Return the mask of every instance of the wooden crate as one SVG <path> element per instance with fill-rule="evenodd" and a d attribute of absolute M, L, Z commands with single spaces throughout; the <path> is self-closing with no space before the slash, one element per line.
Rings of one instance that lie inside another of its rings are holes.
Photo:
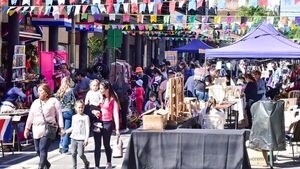
<path fill-rule="evenodd" d="M 183 112 L 184 108 L 184 81 L 183 77 L 175 77 L 170 79 L 169 80 L 167 88 L 167 90 L 170 92 L 167 92 L 168 96 L 167 95 L 168 101 L 168 110 L 170 114 L 169 117 L 170 119 L 168 120 L 176 121 L 178 116 L 179 116 L 180 112 Z"/>

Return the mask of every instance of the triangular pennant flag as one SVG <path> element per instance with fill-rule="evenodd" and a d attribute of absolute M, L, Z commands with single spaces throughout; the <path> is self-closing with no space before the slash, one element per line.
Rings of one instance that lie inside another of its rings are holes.
<path fill-rule="evenodd" d="M 52 16 L 53 15 L 54 16 L 54 20 L 60 19 L 59 18 L 59 7 L 57 6 L 53 6 Z"/>
<path fill-rule="evenodd" d="M 117 25 L 117 28 L 121 30 L 122 30 L 123 26 L 122 28 L 122 25 Z"/>
<path fill-rule="evenodd" d="M 5 13 L 6 13 L 9 8 L 9 6 L 2 6 L 2 12 Z"/>
<path fill-rule="evenodd" d="M 192 10 L 196 10 L 196 5 L 197 7 L 196 2 L 196 0 L 190 0 L 188 6 L 188 11 L 194 9 Z"/>
<path fill-rule="evenodd" d="M 42 0 L 34 0 L 34 5 L 37 6 L 42 6 L 43 5 Z"/>
<path fill-rule="evenodd" d="M 126 14 L 124 14 L 123 17 L 123 22 L 129 22 L 130 20 L 130 15 Z"/>
<path fill-rule="evenodd" d="M 119 13 L 120 5 L 121 4 L 114 4 L 114 8 L 115 14 Z"/>
<path fill-rule="evenodd" d="M 161 14 L 162 10 L 162 5 L 164 5 L 160 2 L 157 2 L 157 14 Z"/>
<path fill-rule="evenodd" d="M 196 16 L 195 15 L 191 15 L 189 18 L 189 22 L 192 23 L 194 23 L 196 18 Z"/>
<path fill-rule="evenodd" d="M 43 12 L 44 6 L 39 6 L 38 9 L 39 7 L 38 11 L 38 15 L 41 16 L 43 15 Z"/>
<path fill-rule="evenodd" d="M 65 0 L 58 0 L 58 5 L 60 5 L 65 4 Z"/>
<path fill-rule="evenodd" d="M 114 14 L 109 14 L 109 21 L 115 21 L 116 17 L 116 15 Z"/>
<path fill-rule="evenodd" d="M 163 24 L 159 24 L 158 26 L 158 30 L 163 30 Z"/>
<path fill-rule="evenodd" d="M 157 21 L 157 15 L 150 15 L 150 22 L 152 23 L 156 23 Z"/>
<path fill-rule="evenodd" d="M 101 15 L 99 14 L 95 14 L 94 17 L 95 21 L 100 21 L 101 19 Z"/>
<path fill-rule="evenodd" d="M 139 13 L 141 13 L 145 12 L 146 8 L 146 4 L 144 3 L 140 3 L 139 6 Z"/>
<path fill-rule="evenodd" d="M 46 0 L 46 6 L 51 6 L 53 4 L 53 0 Z M 45 13 L 46 13 L 46 12 L 45 11 Z"/>
<path fill-rule="evenodd" d="M 81 4 L 88 4 L 89 2 L 89 0 L 81 0 Z"/>
<path fill-rule="evenodd" d="M 24 6 L 23 11 L 22 9 L 21 15 L 25 16 L 27 13 L 27 12 L 30 8 L 30 6 Z"/>
<path fill-rule="evenodd" d="M 218 9 L 224 9 L 226 6 L 226 0 L 219 0 L 218 3 Z"/>
<path fill-rule="evenodd" d="M 117 0 L 117 3 L 122 4 L 124 3 L 124 0 Z"/>
<path fill-rule="evenodd" d="M 52 6 L 46 6 L 45 9 L 44 15 L 45 15 L 49 16 L 51 11 Z"/>
<path fill-rule="evenodd" d="M 268 0 L 259 0 L 259 6 L 266 7 L 268 6 Z"/>
<path fill-rule="evenodd" d="M 249 0 L 249 5 L 252 6 L 256 7 L 258 4 L 258 0 Z"/>
<path fill-rule="evenodd" d="M 114 13 L 114 9 L 113 5 L 108 5 L 107 8 L 107 13 Z"/>
<path fill-rule="evenodd" d="M 180 0 L 179 3 L 179 8 L 182 8 L 185 2 L 185 0 Z"/>
<path fill-rule="evenodd" d="M 221 17 L 219 16 L 215 16 L 214 19 L 214 23 L 216 24 L 220 24 L 221 20 Z"/>
<path fill-rule="evenodd" d="M 138 13 L 138 7 L 136 3 L 132 3 L 131 6 L 131 12 L 134 13 Z"/>
<path fill-rule="evenodd" d="M 152 31 L 153 30 L 153 26 L 151 25 L 149 25 L 148 28 L 149 31 Z M 155 14 L 155 16 L 156 16 L 156 15 Z"/>
<path fill-rule="evenodd" d="M 300 3 L 300 0 L 294 0 L 295 5 L 296 4 Z"/>
<path fill-rule="evenodd" d="M 59 14 L 63 14 L 65 6 L 66 5 L 59 5 Z"/>
<path fill-rule="evenodd" d="M 242 6 L 247 7 L 247 1 L 245 0 L 239 0 L 238 3 L 238 7 L 244 7 Z"/>
<path fill-rule="evenodd" d="M 109 5 L 113 5 L 113 0 L 106 0 L 106 3 L 104 4 Z"/>
<path fill-rule="evenodd" d="M 85 14 L 87 9 L 89 5 L 82 5 L 82 13 Z"/>
<path fill-rule="evenodd" d="M 232 16 L 228 16 L 226 20 L 227 25 L 228 24 L 232 23 L 234 18 Z"/>
<path fill-rule="evenodd" d="M 129 3 L 123 3 L 124 14 L 125 13 L 129 13 Z"/>
<path fill-rule="evenodd" d="M 183 15 L 177 15 L 176 18 L 176 22 L 177 22 L 181 23 L 183 20 Z"/>
<path fill-rule="evenodd" d="M 138 25 L 138 29 L 142 31 L 142 29 L 143 31 L 145 27 L 143 26 L 145 25 Z"/>
<path fill-rule="evenodd" d="M 76 0 L 69 0 L 69 3 L 72 4 L 76 4 Z"/>
<path fill-rule="evenodd" d="M 17 0 L 11 0 L 11 5 L 16 5 L 17 4 Z"/>
<path fill-rule="evenodd" d="M 176 1 L 170 1 L 169 4 L 169 10 L 170 14 L 174 13 L 175 9 Z"/>
<path fill-rule="evenodd" d="M 10 16 L 12 16 L 15 12 L 16 7 L 11 7 L 7 10 L 7 14 Z"/>
<path fill-rule="evenodd" d="M 86 13 L 82 14 L 81 15 L 81 20 L 88 20 L 88 14 Z"/>
<path fill-rule="evenodd" d="M 168 24 L 170 19 L 170 16 L 168 15 L 164 15 L 164 19 L 163 23 L 166 24 Z"/>
<path fill-rule="evenodd" d="M 91 11 L 92 15 L 99 14 L 99 10 L 97 5 L 96 4 L 91 6 Z"/>
<path fill-rule="evenodd" d="M 137 23 L 143 23 L 143 21 L 144 15 L 140 14 L 138 15 L 137 16 Z"/>
<path fill-rule="evenodd" d="M 29 5 L 30 7 L 31 3 L 30 5 L 30 0 L 23 0 L 22 3 L 23 7 L 25 5 Z"/>
<path fill-rule="evenodd" d="M 197 9 L 203 6 L 203 0 L 197 0 Z"/>
<path fill-rule="evenodd" d="M 15 10 L 16 13 L 19 13 L 20 11 L 23 7 L 24 6 L 18 6 Z"/>
<path fill-rule="evenodd" d="M 99 8 L 101 13 L 106 13 L 106 9 L 104 5 L 105 4 L 98 4 Z"/>
<path fill-rule="evenodd" d="M 110 25 L 105 25 L 105 30 L 109 30 L 110 29 Z"/>
<path fill-rule="evenodd" d="M 81 5 L 75 5 L 75 10 L 74 14 L 75 16 L 80 14 Z"/>
<path fill-rule="evenodd" d="M 67 14 L 70 15 L 72 11 L 73 5 L 67 5 Z"/>
<path fill-rule="evenodd" d="M 101 0 L 93 0 L 93 5 L 97 4 L 101 4 Z"/>
<path fill-rule="evenodd" d="M 33 14 L 36 7 L 37 6 L 31 6 L 30 9 L 30 15 L 32 15 Z"/>
<path fill-rule="evenodd" d="M 208 21 L 208 16 L 203 16 L 202 19 L 202 23 L 207 23 Z"/>
<path fill-rule="evenodd" d="M 154 9 L 154 2 L 149 2 L 148 5 L 148 9 L 149 13 L 152 13 Z"/>
<path fill-rule="evenodd" d="M 8 0 L 1 0 L 0 2 L 3 6 L 4 4 L 3 8 L 5 5 L 5 7 L 7 11 L 8 7 L 7 9 L 6 6 L 7 8 L 6 4 L 7 6 Z M 6 11 L 5 11 L 5 12 L 6 12 Z"/>
<path fill-rule="evenodd" d="M 131 30 L 135 30 L 135 26 L 134 25 L 130 25 L 131 29 Z"/>

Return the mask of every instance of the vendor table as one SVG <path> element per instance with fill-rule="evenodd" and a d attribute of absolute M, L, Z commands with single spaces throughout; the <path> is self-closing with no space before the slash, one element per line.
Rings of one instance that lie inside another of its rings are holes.
<path fill-rule="evenodd" d="M 6 145 L 12 145 L 12 146 L 14 150 L 15 144 L 17 144 L 17 148 L 19 152 L 21 149 L 21 141 L 23 137 L 23 131 L 26 121 L 27 118 L 29 113 L 29 109 L 18 109 L 13 112 L 9 113 L 0 113 L 0 116 L 11 116 L 12 118 L 12 126 L 13 126 L 11 142 L 10 143 L 6 143 Z M 17 126 L 21 123 L 23 123 L 23 126 Z M 23 129 L 21 130 L 19 130 L 19 127 Z"/>
<path fill-rule="evenodd" d="M 141 130 L 137 130 L 132 133 L 129 141 L 125 157 L 123 162 L 122 169 L 234 169 L 251 169 L 245 144 L 245 130 L 220 130 L 198 129 L 177 129 L 175 130 L 151 131 Z"/>
<path fill-rule="evenodd" d="M 229 122 L 230 126 L 232 122 L 232 107 L 238 102 L 234 101 L 225 101 L 227 102 L 220 103 L 216 105 L 217 110 L 218 109 L 221 109 L 225 111 L 227 114 L 227 118 Z M 239 115 L 238 114 L 240 113 L 236 112 L 235 119 L 235 124 L 234 128 L 237 129 L 238 127 L 238 117 Z"/>

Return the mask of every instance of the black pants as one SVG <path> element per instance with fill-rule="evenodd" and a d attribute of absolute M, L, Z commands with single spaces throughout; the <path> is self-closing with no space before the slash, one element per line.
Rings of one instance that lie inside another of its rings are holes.
<path fill-rule="evenodd" d="M 93 131 L 94 137 L 95 147 L 94 154 L 95 162 L 95 166 L 98 167 L 100 166 L 101 148 L 101 139 L 103 136 L 103 142 L 108 163 L 111 163 L 112 154 L 112 150 L 110 146 L 110 141 L 112 133 L 112 121 L 104 121 L 106 122 L 102 122 L 102 124 L 103 128 L 102 128 L 100 133 L 94 132 Z"/>
<path fill-rule="evenodd" d="M 50 167 L 50 164 L 48 160 L 47 161 L 48 150 L 50 146 L 51 142 L 51 140 L 45 137 L 43 137 L 39 139 L 34 139 L 34 141 L 35 149 L 37 153 L 40 158 L 39 167 L 37 168 L 41 169 L 48 168 Z"/>

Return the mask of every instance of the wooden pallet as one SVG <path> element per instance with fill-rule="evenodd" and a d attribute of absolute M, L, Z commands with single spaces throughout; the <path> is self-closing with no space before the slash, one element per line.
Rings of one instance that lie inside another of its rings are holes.
<path fill-rule="evenodd" d="M 168 89 L 166 89 L 170 92 L 167 92 L 168 96 L 168 106 L 169 116 L 169 120 L 176 121 L 178 120 L 178 117 L 181 111 L 182 113 L 184 109 L 184 79 L 181 77 L 175 77 L 170 79 L 169 79 Z"/>

